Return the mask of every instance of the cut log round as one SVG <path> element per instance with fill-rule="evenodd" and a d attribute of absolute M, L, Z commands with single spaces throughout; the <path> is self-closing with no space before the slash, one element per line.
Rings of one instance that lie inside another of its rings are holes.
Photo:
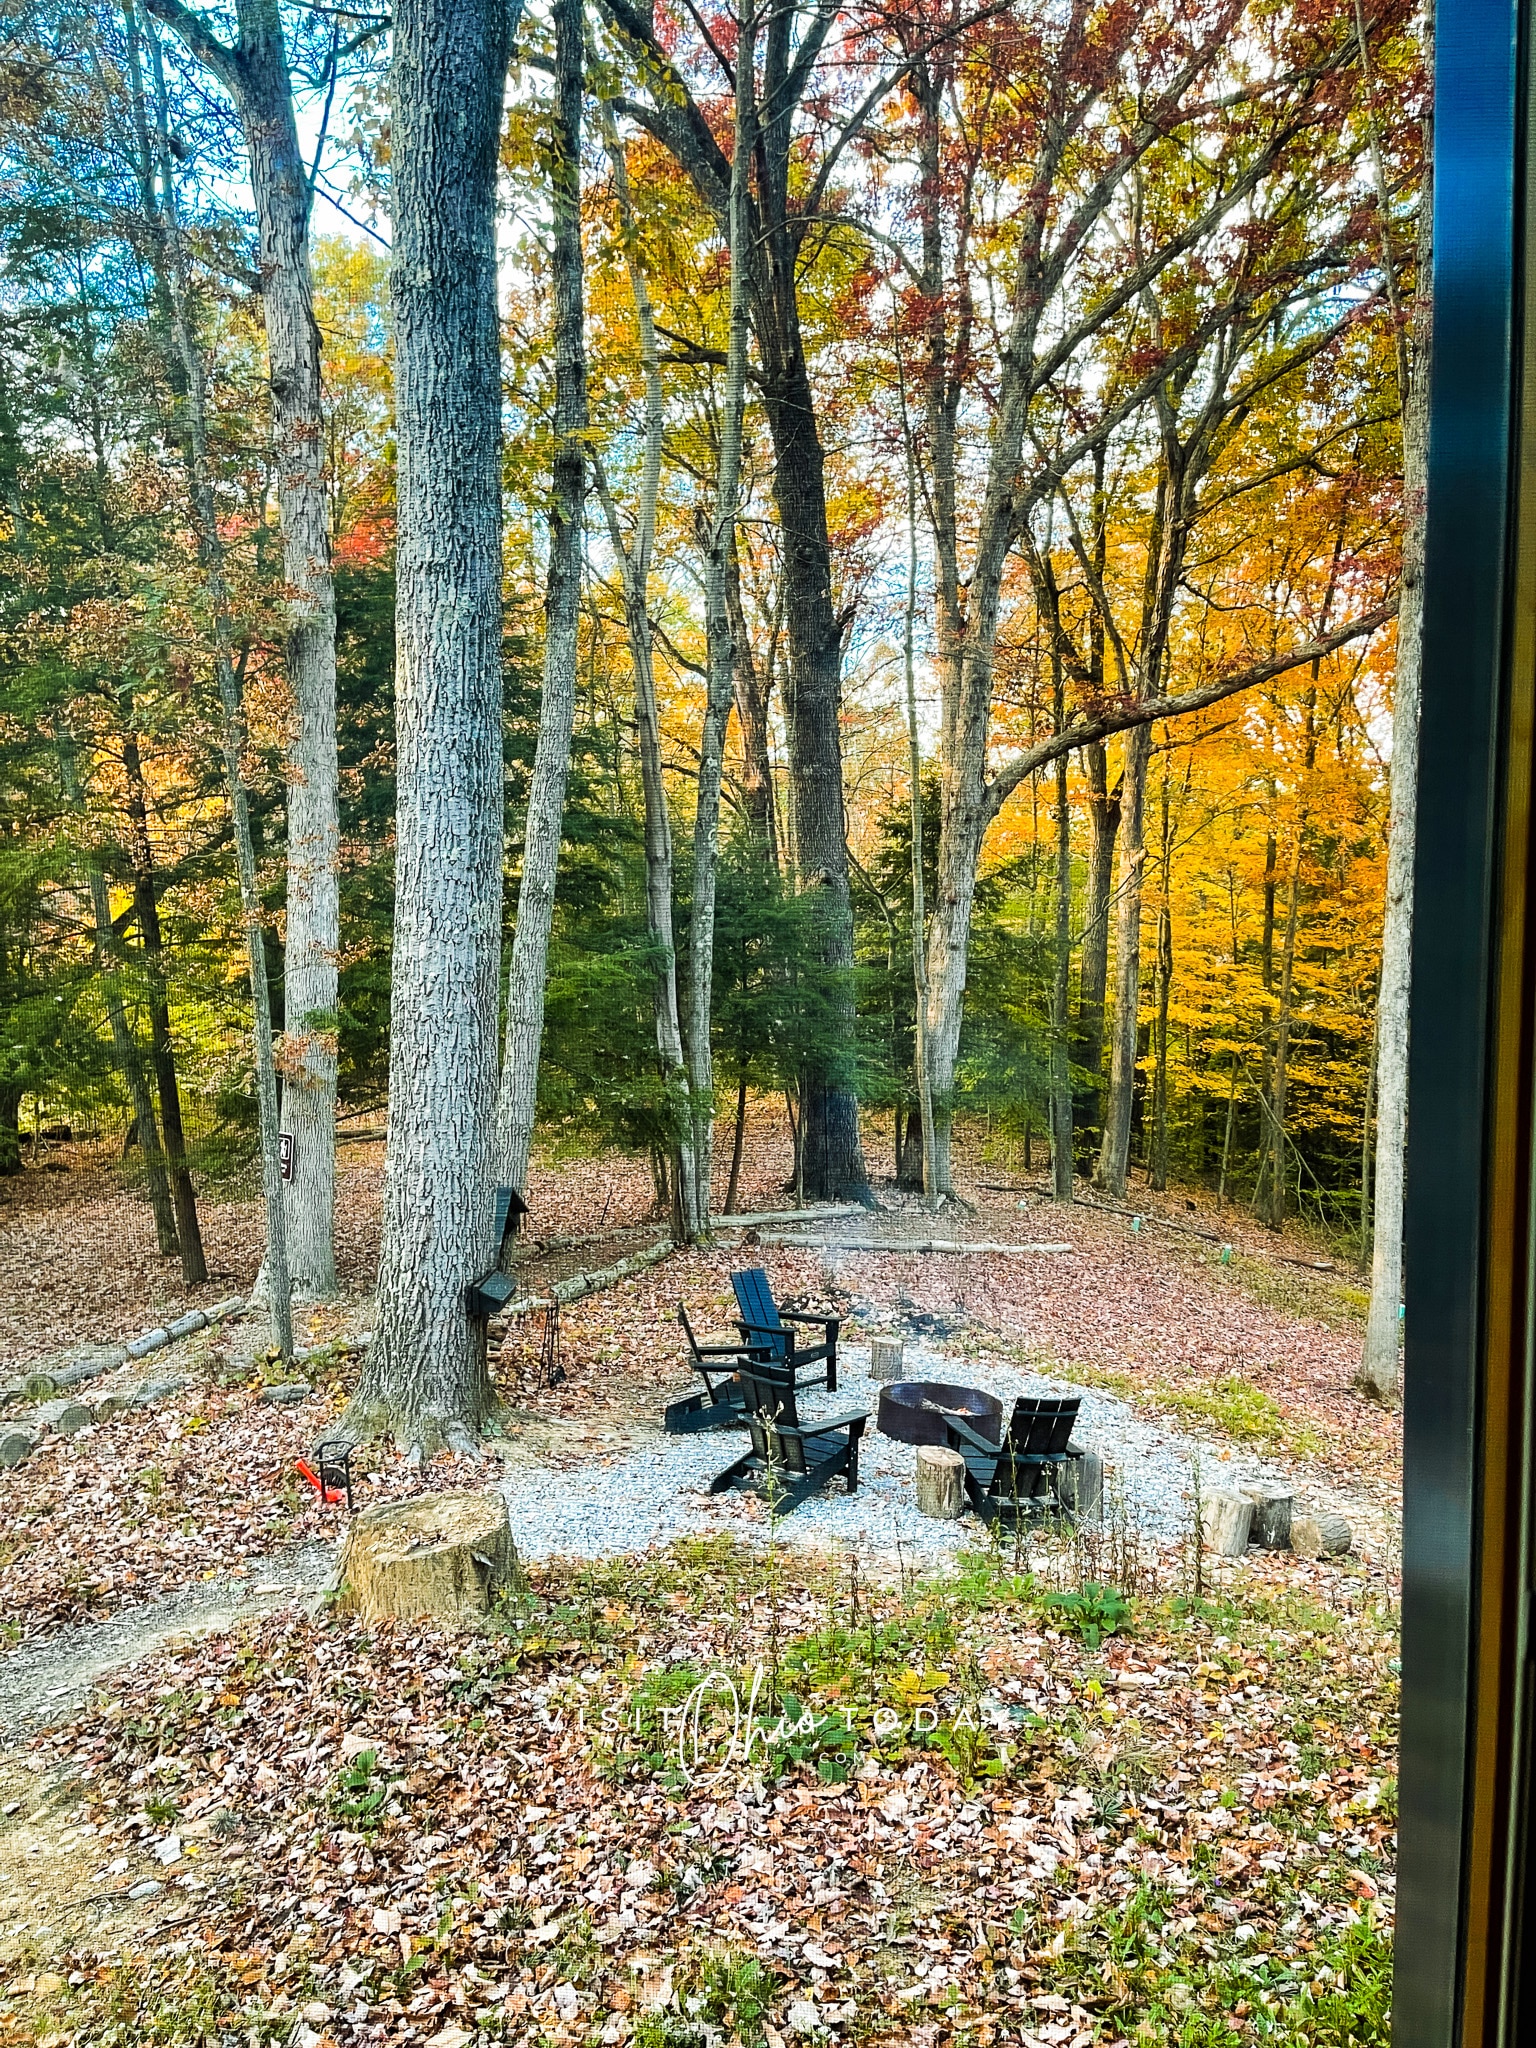
<path fill-rule="evenodd" d="M 506 1503 L 498 1491 L 435 1494 L 364 1511 L 350 1524 L 342 1560 L 340 1605 L 369 1619 L 429 1616 L 451 1621 L 466 1621 L 486 1613 L 495 1597 L 518 1586 L 522 1578 L 510 1531 Z"/>
<path fill-rule="evenodd" d="M 1313 1516 L 1295 1517 L 1292 1522 L 1290 1542 L 1293 1552 L 1300 1557 L 1311 1559 L 1347 1554 L 1352 1547 L 1352 1530 L 1344 1517 L 1335 1513 L 1324 1513 Z"/>
<path fill-rule="evenodd" d="M 904 1379 L 904 1345 L 901 1340 L 877 1337 L 871 1340 L 870 1355 L 870 1379 L 878 1384 L 892 1384 Z"/>
<path fill-rule="evenodd" d="M 934 1519 L 955 1519 L 960 1515 L 964 1502 L 964 1459 L 959 1453 L 943 1446 L 923 1445 L 918 1448 L 916 1458 L 916 1488 L 918 1509 L 923 1514 Z"/>
<path fill-rule="evenodd" d="M 1097 1453 L 1083 1451 L 1056 1468 L 1055 1492 L 1062 1510 L 1080 1523 L 1098 1523 L 1102 1518 L 1103 1482 L 1103 1462 Z"/>
<path fill-rule="evenodd" d="M 79 1401 L 65 1397 L 39 1404 L 33 1414 L 38 1425 L 58 1435 L 69 1435 L 89 1426 L 93 1419 L 90 1409 Z"/>
<path fill-rule="evenodd" d="M 1252 1502 L 1254 1510 L 1250 1538 L 1251 1543 L 1266 1549 L 1278 1550 L 1290 1547 L 1293 1504 L 1293 1495 L 1281 1486 L 1259 1483 L 1241 1488 L 1244 1496 Z"/>
<path fill-rule="evenodd" d="M 1220 1556 L 1234 1558 L 1242 1556 L 1246 1550 L 1251 1530 L 1254 1510 L 1252 1501 L 1237 1493 L 1217 1492 L 1206 1496 L 1203 1502 L 1202 1531 L 1207 1547 Z"/>
<path fill-rule="evenodd" d="M 36 1438 L 31 1430 L 20 1427 L 9 1427 L 0 1432 L 0 1469 L 10 1469 L 22 1464 L 35 1448 Z"/>

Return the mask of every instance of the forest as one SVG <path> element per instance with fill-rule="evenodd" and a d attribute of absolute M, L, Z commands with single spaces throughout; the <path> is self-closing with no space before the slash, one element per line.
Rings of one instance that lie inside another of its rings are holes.
<path fill-rule="evenodd" d="M 472 602 L 495 670 L 420 730 L 397 681 L 415 626 L 402 601 L 402 463 L 419 426 L 429 552 L 461 511 L 469 401 L 445 370 L 418 422 L 402 418 L 402 309 L 388 241 L 397 142 L 381 21 L 246 5 L 231 44 L 182 7 L 21 13 L 6 51 L 5 336 L 0 441 L 6 507 L 0 1144 L 12 1170 L 46 1127 L 129 1130 L 162 1241 L 198 1276 L 195 1180 L 253 1155 L 266 1044 L 301 1166 L 287 1193 L 288 1268 L 308 1291 L 332 1286 L 333 1112 L 385 1101 L 392 1061 L 419 1051 L 400 970 L 402 935 L 433 902 L 492 920 L 463 969 L 455 1058 L 389 1126 L 399 1185 L 436 1170 L 425 1129 L 462 1092 L 505 1181 L 523 1183 L 532 1130 L 645 1152 L 680 1240 L 707 1233 L 713 1150 L 730 1159 L 749 1092 L 786 1098 L 802 1197 L 862 1196 L 874 1168 L 944 1194 L 953 1120 L 978 1117 L 1120 1198 L 1130 1176 L 1202 1183 L 1274 1224 L 1293 1211 L 1369 1246 L 1402 461 L 1423 85 L 1403 15 L 1090 7 L 656 18 L 619 4 L 579 21 L 520 21 L 479 216 L 419 228 L 482 257 L 496 371 L 475 395 L 496 561 L 423 570 L 422 603 Z M 413 840 L 444 829 L 485 871 L 456 895 Z M 876 1161 L 859 1111 L 886 1111 L 893 1159 Z M 490 1155 L 439 1191 L 463 1215 Z M 736 105 L 734 41 L 746 32 L 755 68 Z M 438 745 L 477 749 L 440 781 Z"/>
<path fill-rule="evenodd" d="M 920 2045 L 1387 2041 L 1402 1210 L 1431 246 L 1429 20 L 1402 0 L 161 0 L 12 0 L 0 13 L 0 1214 L 0 1588 L 0 1729 L 30 1732 L 17 1831 L 66 1783 L 143 1880 L 87 1939 L 80 1883 L 48 1875 L 69 1949 L 5 1926 L 16 1834 L 0 1824 L 0 1961 L 21 1965 L 27 2042 L 510 2040 L 784 2048 L 791 2035 Z M 963 1549 L 874 1424 L 822 1501 L 730 1495 L 723 1451 L 660 1388 L 710 1363 L 694 1332 L 735 1302 L 736 1403 L 755 1401 L 745 1259 L 873 1407 L 882 1343 L 1020 1405 L 1067 1390 L 1105 1485 L 1103 1517 Z M 495 1495 L 480 1636 L 343 1618 L 357 1584 L 316 1565 L 369 1517 Z M 722 1659 L 780 1717 L 752 1791 L 701 1790 L 664 1735 Z M 186 1882 L 183 1837 L 234 1889 L 199 1902 L 212 1977 L 150 1894 Z M 484 1816 L 511 1775 L 529 1809 L 514 1867 Z M 127 1613 L 141 1632 L 105 1665 L 70 1646 Z M 266 1852 L 305 1858 L 293 1900 L 254 1890 Z M 399 1688 L 432 1735 L 402 1731 L 355 1732 Z M 580 1687 L 630 1718 L 587 1755 Z M 1294 1550 L 1246 1531 L 1295 1495 Z M 894 1988 L 919 1938 L 951 1973 Z M 964 1733 L 972 1705 L 1014 1731 L 995 1753 Z"/>

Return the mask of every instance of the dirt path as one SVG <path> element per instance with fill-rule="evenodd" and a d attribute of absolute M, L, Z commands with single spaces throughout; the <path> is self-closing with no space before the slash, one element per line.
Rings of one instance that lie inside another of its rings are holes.
<path fill-rule="evenodd" d="M 213 1633 L 241 1619 L 258 1617 L 293 1601 L 295 1594 L 319 1594 L 329 1583 L 335 1567 L 335 1551 L 329 1543 L 313 1542 L 289 1547 L 257 1561 L 248 1580 L 225 1577 L 123 1611 L 106 1620 L 48 1633 L 30 1642 L 0 1662 L 0 1741 L 61 1721 L 85 1701 L 96 1681 L 177 1640 Z"/>

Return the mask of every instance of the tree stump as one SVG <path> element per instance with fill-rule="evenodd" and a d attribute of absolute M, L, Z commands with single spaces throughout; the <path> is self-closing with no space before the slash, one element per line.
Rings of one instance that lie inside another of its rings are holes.
<path fill-rule="evenodd" d="M 1239 1493 L 1217 1492 L 1206 1496 L 1203 1501 L 1202 1532 L 1206 1546 L 1219 1556 L 1234 1558 L 1242 1556 L 1247 1549 L 1254 1513 L 1253 1502 Z"/>
<path fill-rule="evenodd" d="M 1254 1511 L 1249 1541 L 1260 1547 L 1273 1550 L 1287 1549 L 1290 1545 L 1293 1505 L 1293 1496 L 1281 1486 L 1262 1483 L 1241 1488 L 1245 1497 L 1252 1502 Z"/>
<path fill-rule="evenodd" d="M 961 1514 L 964 1503 L 965 1460 L 959 1453 L 944 1446 L 923 1445 L 918 1447 L 916 1461 L 916 1493 L 919 1512 L 934 1519 L 955 1519 Z"/>
<path fill-rule="evenodd" d="M 1103 1480 L 1103 1461 L 1097 1454 L 1085 1450 L 1056 1468 L 1055 1492 L 1061 1509 L 1080 1523 L 1098 1523 L 1102 1518 Z"/>
<path fill-rule="evenodd" d="M 877 1337 L 871 1340 L 869 1375 L 872 1381 L 882 1384 L 893 1384 L 904 1378 L 904 1345 L 901 1340 Z"/>
<path fill-rule="evenodd" d="M 34 1410 L 34 1419 L 38 1425 L 58 1435 L 70 1435 L 90 1425 L 93 1419 L 90 1409 L 79 1401 L 65 1397 L 42 1403 Z"/>
<path fill-rule="evenodd" d="M 462 1622 L 488 1612 L 493 1597 L 520 1584 L 521 1574 L 511 1536 L 505 1500 L 498 1491 L 435 1494 L 366 1510 L 351 1522 L 342 1558 L 340 1605 L 369 1619 L 428 1616 Z"/>
<path fill-rule="evenodd" d="M 1291 1548 L 1297 1556 L 1312 1559 L 1347 1554 L 1352 1547 L 1352 1531 L 1346 1519 L 1335 1513 L 1321 1513 L 1316 1516 L 1293 1517 L 1290 1535 Z"/>
<path fill-rule="evenodd" d="M 23 1427 L 8 1427 L 0 1431 L 0 1469 L 12 1469 L 24 1462 L 35 1447 L 36 1439 L 32 1431 Z"/>

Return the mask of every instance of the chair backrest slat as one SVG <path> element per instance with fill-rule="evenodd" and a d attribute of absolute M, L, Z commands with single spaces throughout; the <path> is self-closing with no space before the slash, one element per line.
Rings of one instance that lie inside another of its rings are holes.
<path fill-rule="evenodd" d="M 1004 1446 L 1005 1457 L 1010 1448 L 1015 1457 L 1059 1454 L 1068 1447 L 1081 1404 L 1080 1397 L 1059 1399 L 1021 1396 L 1016 1400 Z"/>
<path fill-rule="evenodd" d="M 1057 1411 L 1048 1448 L 1051 1452 L 1059 1454 L 1067 1449 L 1081 1404 L 1080 1398 L 1060 1400 L 1056 1405 Z"/>
<path fill-rule="evenodd" d="M 698 1343 L 684 1304 L 680 1299 L 678 1305 L 677 1316 L 693 1358 L 697 1360 L 700 1356 Z"/>
<path fill-rule="evenodd" d="M 784 1327 L 764 1269 L 744 1269 L 732 1274 L 732 1283 L 742 1320 L 757 1326 L 750 1334 L 754 1342 L 773 1347 L 778 1357 L 786 1356 L 790 1346 L 790 1334 Z M 767 1331 L 779 1333 L 776 1338 L 763 1335 Z"/>
<path fill-rule="evenodd" d="M 740 1375 L 747 1423 L 755 1455 L 765 1463 L 799 1477 L 808 1472 L 806 1452 L 798 1417 L 796 1391 L 792 1377 L 764 1369 L 758 1361 L 743 1366 Z"/>

